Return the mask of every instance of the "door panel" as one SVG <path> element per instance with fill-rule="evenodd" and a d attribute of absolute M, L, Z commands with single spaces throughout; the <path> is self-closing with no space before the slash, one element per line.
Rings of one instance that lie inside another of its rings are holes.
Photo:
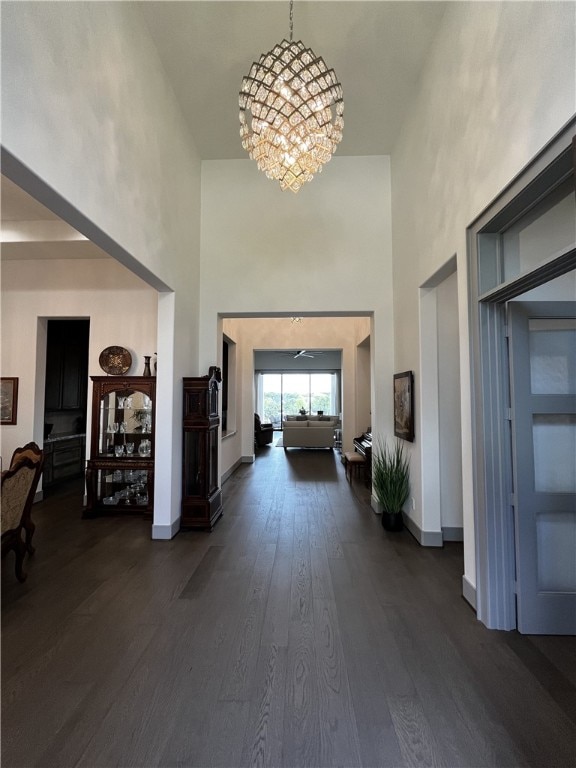
<path fill-rule="evenodd" d="M 508 306 L 513 464 L 518 630 L 530 634 L 576 634 L 576 302 L 510 302 Z"/>

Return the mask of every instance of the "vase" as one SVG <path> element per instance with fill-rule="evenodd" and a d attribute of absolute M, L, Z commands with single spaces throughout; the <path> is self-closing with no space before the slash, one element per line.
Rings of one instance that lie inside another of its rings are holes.
<path fill-rule="evenodd" d="M 143 376 L 148 377 L 152 376 L 151 371 L 150 364 L 151 356 L 144 356 L 144 367 Z"/>
<path fill-rule="evenodd" d="M 395 532 L 401 531 L 403 528 L 403 517 L 401 512 L 395 513 L 384 510 L 383 509 L 381 519 L 382 525 L 385 530 Z"/>

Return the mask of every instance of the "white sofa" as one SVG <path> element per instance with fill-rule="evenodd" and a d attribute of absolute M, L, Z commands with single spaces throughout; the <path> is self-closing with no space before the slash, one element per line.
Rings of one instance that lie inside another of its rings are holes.
<path fill-rule="evenodd" d="M 335 429 L 339 423 L 336 416 L 309 416 L 303 417 L 289 416 L 282 422 L 283 434 L 283 447 L 318 448 L 334 448 Z"/>

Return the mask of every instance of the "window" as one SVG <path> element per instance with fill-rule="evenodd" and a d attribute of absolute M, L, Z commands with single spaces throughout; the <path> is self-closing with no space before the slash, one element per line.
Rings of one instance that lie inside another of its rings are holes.
<path fill-rule="evenodd" d="M 281 429 L 282 419 L 288 415 L 296 415 L 302 408 L 308 413 L 315 414 L 319 411 L 323 411 L 325 415 L 338 415 L 340 411 L 340 371 L 315 373 L 257 372 L 257 411 L 264 423 L 272 423 L 275 429 Z"/>

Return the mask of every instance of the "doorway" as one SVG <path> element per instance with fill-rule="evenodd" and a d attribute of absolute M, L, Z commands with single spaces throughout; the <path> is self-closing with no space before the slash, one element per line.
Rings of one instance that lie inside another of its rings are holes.
<path fill-rule="evenodd" d="M 549 470 L 533 466 L 548 439 L 554 453 L 559 446 L 551 441 L 546 420 L 551 415 L 544 400 L 534 410 L 531 397 L 519 388 L 520 379 L 532 365 L 529 352 L 530 334 L 518 345 L 512 340 L 512 355 L 524 356 L 523 373 L 514 370 L 514 361 L 508 357 L 510 322 L 516 323 L 513 312 L 508 311 L 509 301 L 554 301 L 552 308 L 542 310 L 553 317 L 561 311 L 560 301 L 568 300 L 572 317 L 576 312 L 576 195 L 575 191 L 576 121 L 574 117 L 469 228 L 469 268 L 473 379 L 474 481 L 474 501 L 477 565 L 477 615 L 489 628 L 547 633 L 566 632 L 554 619 L 558 609 L 551 610 L 547 619 L 536 612 L 539 601 L 528 597 L 536 591 L 552 591 L 553 582 L 567 592 L 572 578 L 560 531 L 573 531 L 569 517 L 563 517 L 562 509 L 549 504 L 555 491 L 534 494 L 534 471 L 545 477 Z M 568 440 L 566 460 L 576 462 L 570 408 L 561 407 L 558 414 L 568 418 L 561 440 Z M 541 568 L 540 583 L 546 590 L 534 590 L 527 573 Z M 533 520 L 519 533 L 516 523 Z M 515 432 L 522 425 L 532 424 L 525 434 Z M 524 606 L 521 618 L 516 609 L 519 602 Z M 562 571 L 555 573 L 550 561 Z M 535 544 L 540 536 L 540 550 Z"/>
<path fill-rule="evenodd" d="M 44 409 L 44 451 L 45 457 L 42 487 L 44 494 L 53 495 L 73 481 L 84 478 L 87 412 L 89 339 L 90 319 L 47 319 L 46 366 Z"/>
<path fill-rule="evenodd" d="M 313 414 L 321 410 L 342 420 L 345 450 L 353 450 L 353 438 L 367 430 L 370 417 L 382 433 L 391 431 L 387 424 L 379 428 L 377 413 L 383 414 L 385 409 L 379 402 L 385 398 L 385 387 L 373 387 L 372 378 L 374 374 L 373 318 L 368 313 L 360 315 L 305 315 L 300 322 L 291 322 L 290 316 L 221 317 L 219 331 L 235 351 L 234 361 L 230 360 L 230 375 L 234 375 L 234 386 L 228 389 L 228 432 L 221 441 L 221 469 L 225 479 L 242 463 L 252 463 L 254 459 L 253 413 L 257 412 L 263 423 L 274 423 L 280 429 L 282 413 L 295 414 L 301 408 Z M 278 384 L 282 374 L 305 374 L 304 394 L 285 386 L 285 394 L 296 394 L 292 401 L 282 401 L 278 385 L 268 403 L 264 403 L 263 374 L 276 375 Z M 383 380 L 387 371 L 392 375 L 391 357 L 382 362 Z M 328 387 L 314 378 L 316 374 L 329 375 Z M 230 412 L 238 414 L 231 432 Z M 362 359 L 359 364 L 359 348 Z M 299 393 L 303 399 L 298 401 Z"/>
<path fill-rule="evenodd" d="M 422 460 L 421 466 L 422 488 L 420 504 L 422 511 L 422 522 L 418 538 L 425 546 L 442 546 L 445 541 L 463 541 L 462 445 L 460 403 L 460 376 L 457 259 L 455 254 L 420 287 L 420 393 Z"/>

